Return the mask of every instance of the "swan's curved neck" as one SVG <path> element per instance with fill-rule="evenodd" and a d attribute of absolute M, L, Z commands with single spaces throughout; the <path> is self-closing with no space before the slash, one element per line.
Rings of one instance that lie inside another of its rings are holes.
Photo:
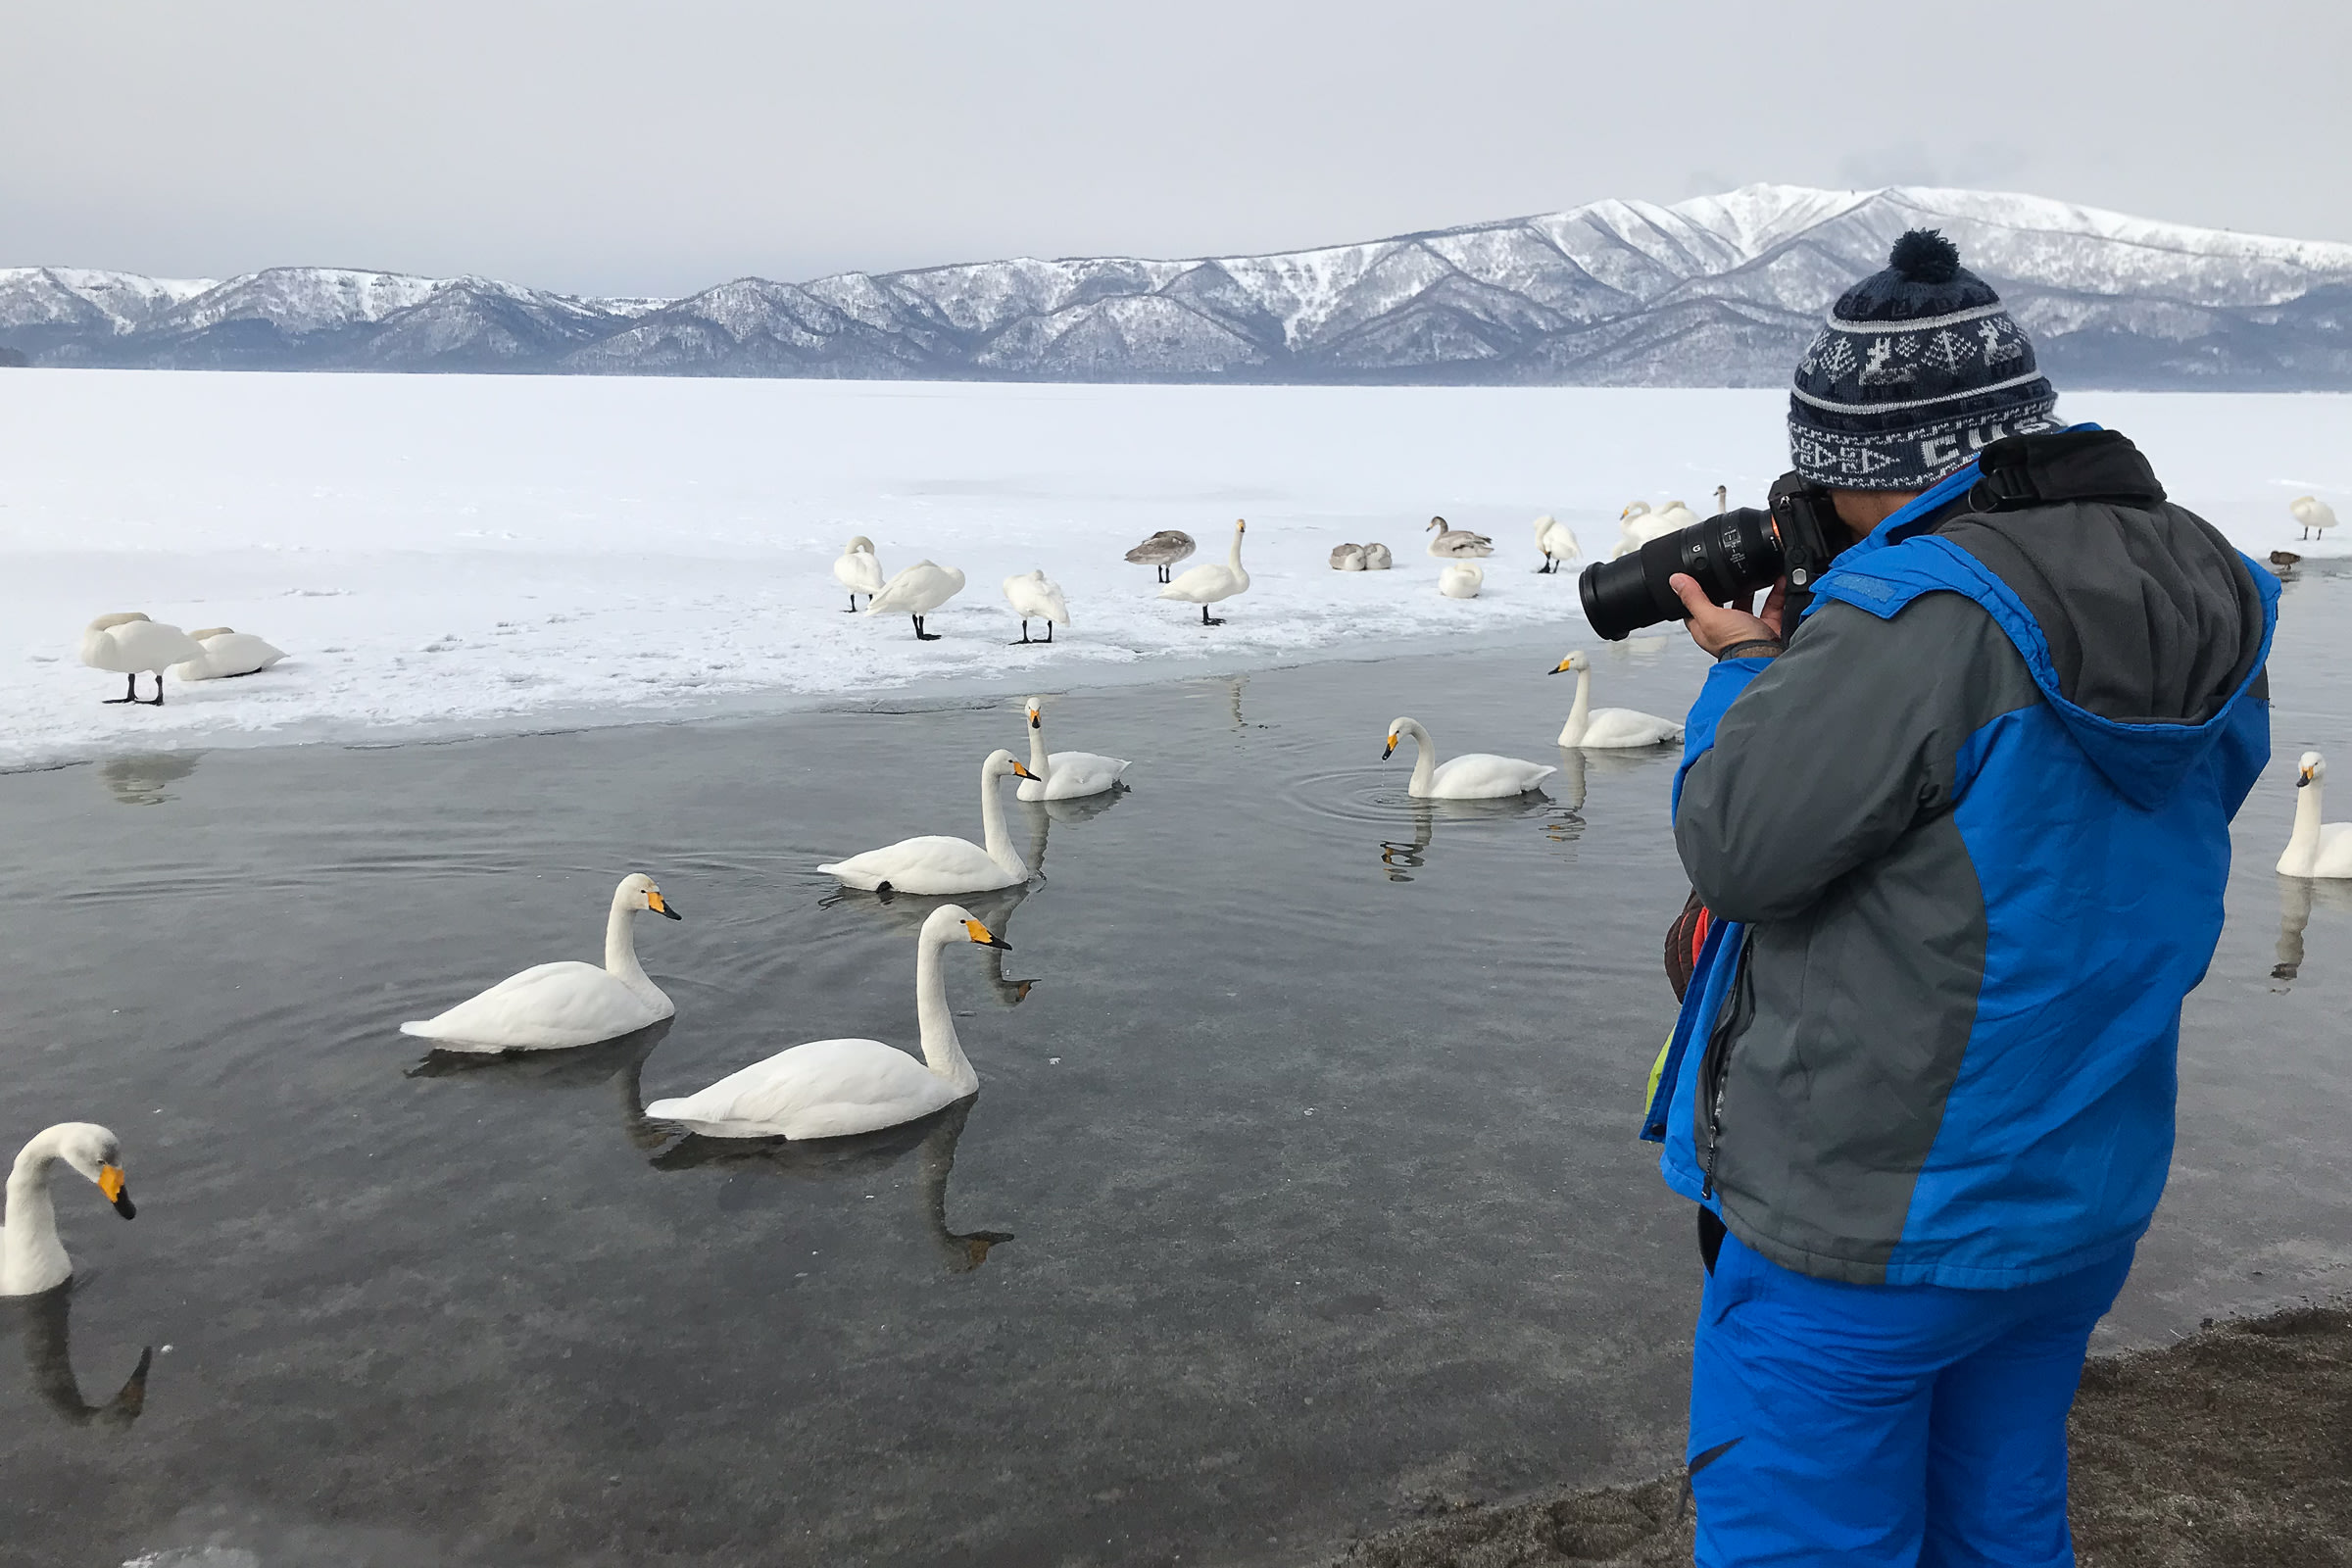
<path fill-rule="evenodd" d="M 30 1141 L 17 1156 L 6 1186 L 4 1218 L 0 1218 L 0 1294 L 26 1295 L 48 1290 L 70 1278 L 72 1265 L 58 1235 L 51 1190 L 51 1175 L 59 1157 L 53 1137 L 46 1131 Z"/>
<path fill-rule="evenodd" d="M 1237 528 L 1229 555 L 1229 564 L 1234 570 L 1239 571 L 1242 565 L 1241 557 L 1244 531 Z"/>
<path fill-rule="evenodd" d="M 2321 796 L 2322 780 L 2316 779 L 2299 788 L 2295 820 L 2288 848 L 2291 853 L 2310 853 L 2316 850 L 2321 833 L 2323 814 Z"/>
<path fill-rule="evenodd" d="M 958 1098 L 977 1090 L 977 1076 L 963 1053 L 947 1000 L 941 963 L 942 942 L 925 937 L 918 945 L 916 999 L 920 1045 L 927 1065 L 955 1088 Z"/>
<path fill-rule="evenodd" d="M 625 893 L 616 890 L 610 912 L 607 933 L 605 966 L 609 972 L 635 988 L 649 987 L 651 983 L 641 966 L 633 944 L 633 926 L 635 910 L 627 906 Z"/>
<path fill-rule="evenodd" d="M 1431 786 L 1438 761 L 1434 745 L 1426 729 L 1416 721 L 1411 721 L 1401 728 L 1414 740 L 1416 748 L 1416 760 L 1408 788 L 1412 793 L 1419 794 Z"/>
<path fill-rule="evenodd" d="M 1591 670 L 1586 668 L 1577 670 L 1577 687 L 1566 728 L 1569 734 L 1575 738 L 1567 743 L 1574 744 L 1583 738 L 1590 721 L 1590 692 Z"/>
<path fill-rule="evenodd" d="M 1030 725 L 1030 756 L 1027 767 L 1042 780 L 1050 778 L 1050 757 L 1043 735 L 1042 718 Z"/>
<path fill-rule="evenodd" d="M 1030 875 L 1027 863 L 1012 846 L 996 778 L 989 765 L 984 763 L 981 772 L 981 805 L 984 834 L 983 848 L 988 857 L 1010 874 L 1024 880 Z M 1042 740 L 1033 740 L 1033 746 L 1042 746 Z"/>

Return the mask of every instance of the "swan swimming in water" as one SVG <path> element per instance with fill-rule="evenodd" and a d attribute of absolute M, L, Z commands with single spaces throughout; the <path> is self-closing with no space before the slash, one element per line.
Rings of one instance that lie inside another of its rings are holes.
<path fill-rule="evenodd" d="M 163 673 L 168 667 L 204 658 L 205 649 L 177 627 L 153 621 L 144 612 L 120 612 L 97 616 L 84 631 L 79 650 L 80 661 L 89 667 L 126 675 L 126 694 L 123 698 L 104 700 L 106 705 L 132 704 L 163 707 Z M 152 672 L 156 680 L 156 696 L 149 701 L 136 698 L 136 675 L 141 672 Z"/>
<path fill-rule="evenodd" d="M 849 591 L 850 605 L 844 612 L 858 612 L 856 598 L 861 592 L 870 599 L 886 585 L 872 540 L 863 536 L 856 536 L 848 541 L 843 554 L 832 565 L 833 574 Z"/>
<path fill-rule="evenodd" d="M 1533 520 L 1538 547 L 1544 557 L 1544 564 L 1539 568 L 1539 574 L 1556 573 L 1564 562 L 1575 559 L 1582 553 L 1573 531 L 1546 514 Z"/>
<path fill-rule="evenodd" d="M 1028 881 L 1032 871 L 1010 839 L 996 782 L 1008 775 L 1029 779 L 1037 776 L 1001 748 L 988 756 L 980 770 L 984 846 L 949 836 L 918 836 L 818 866 L 817 870 L 835 876 L 845 887 L 867 892 L 891 891 L 921 896 L 941 896 L 991 891 Z"/>
<path fill-rule="evenodd" d="M 1198 546 L 1190 534 L 1181 530 L 1169 529 L 1157 531 L 1125 554 L 1124 559 L 1130 563 L 1155 566 L 1158 582 L 1169 583 L 1171 565 L 1192 556 Z"/>
<path fill-rule="evenodd" d="M 537 965 L 516 974 L 431 1018 L 401 1023 L 400 1032 L 453 1051 L 525 1051 L 569 1049 L 616 1038 L 672 1016 L 675 1005 L 644 973 L 634 949 L 633 924 L 638 912 L 654 912 L 675 921 L 681 918 L 649 876 L 634 872 L 618 883 L 610 906 L 604 966 L 569 960 Z"/>
<path fill-rule="evenodd" d="M 958 568 L 942 567 L 926 559 L 900 571 L 871 598 L 862 613 L 904 612 L 911 614 L 916 640 L 940 640 L 940 634 L 930 634 L 923 628 L 925 615 L 961 591 L 966 582 L 965 574 Z"/>
<path fill-rule="evenodd" d="M 1591 666 L 1582 651 L 1569 654 L 1550 673 L 1577 672 L 1578 682 L 1571 711 L 1556 743 L 1562 748 L 1628 749 L 1681 741 L 1685 732 L 1682 724 L 1641 711 L 1613 708 L 1591 710 Z"/>
<path fill-rule="evenodd" d="M 182 681 L 243 677 L 269 669 L 288 656 L 257 635 L 236 632 L 230 627 L 211 627 L 188 633 L 202 651 L 202 657 L 172 665 L 171 674 Z"/>
<path fill-rule="evenodd" d="M 1023 707 L 1030 735 L 1029 776 L 1016 788 L 1016 798 L 1025 802 L 1051 801 L 1098 795 L 1118 787 L 1130 760 L 1082 752 L 1063 752 L 1048 754 L 1042 731 L 1042 701 L 1032 696 Z"/>
<path fill-rule="evenodd" d="M 1203 625 L 1223 625 L 1223 617 L 1210 617 L 1208 606 L 1248 591 L 1250 585 L 1250 575 L 1242 565 L 1241 553 L 1247 519 L 1237 519 L 1228 564 L 1208 563 L 1190 568 L 1161 589 L 1158 598 L 1198 603 L 1200 607 Z"/>
<path fill-rule="evenodd" d="M 1493 543 L 1489 537 L 1472 531 L 1452 528 L 1443 516 L 1433 516 L 1427 530 L 1435 532 L 1427 547 L 1427 554 L 1438 559 L 1463 559 L 1488 557 L 1493 554 Z"/>
<path fill-rule="evenodd" d="M 2352 878 L 2352 823 L 2323 823 L 2322 786 L 2326 770 L 2323 754 L 2309 750 L 2298 760 L 2297 808 L 2292 833 L 2276 868 L 2279 875 L 2306 878 Z"/>
<path fill-rule="evenodd" d="M 934 909 L 917 935 L 916 1000 L 921 1058 L 872 1039 L 833 1039 L 794 1047 L 737 1071 L 691 1096 L 653 1102 L 645 1107 L 645 1116 L 716 1138 L 824 1139 L 873 1132 L 924 1117 L 977 1092 L 978 1078 L 962 1050 L 947 1000 L 940 956 L 943 949 L 959 940 L 998 949 L 1008 946 L 957 905 Z"/>
<path fill-rule="evenodd" d="M 1004 580 L 1004 592 L 1008 603 L 1021 618 L 1022 635 L 1013 646 L 1031 643 L 1027 625 L 1031 618 L 1043 619 L 1048 630 L 1042 642 L 1053 643 L 1054 624 L 1068 625 L 1070 620 L 1061 587 L 1047 578 L 1042 567 L 1027 573 L 1010 576 Z"/>
<path fill-rule="evenodd" d="M 121 1162 L 120 1142 L 110 1130 L 92 1123 L 71 1122 L 52 1125 L 32 1138 L 18 1154 L 7 1182 L 4 1216 L 0 1216 L 0 1298 L 40 1295 L 68 1282 L 73 1265 L 58 1234 L 51 1186 L 55 1166 L 62 1162 L 93 1183 L 125 1220 L 136 1216 Z"/>
<path fill-rule="evenodd" d="M 1389 726 L 1382 758 L 1388 760 L 1404 737 L 1411 737 L 1418 751 L 1407 793 L 1416 798 L 1469 800 L 1494 799 L 1523 794 L 1538 788 L 1544 778 L 1558 771 L 1557 765 L 1537 763 L 1489 754 L 1465 754 L 1440 764 L 1429 732 L 1415 719 L 1399 716 Z"/>

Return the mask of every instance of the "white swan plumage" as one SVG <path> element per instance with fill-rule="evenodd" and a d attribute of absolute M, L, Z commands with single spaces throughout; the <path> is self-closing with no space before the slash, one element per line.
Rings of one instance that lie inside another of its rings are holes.
<path fill-rule="evenodd" d="M 853 536 L 844 547 L 844 553 L 832 565 L 833 576 L 849 591 L 850 603 L 847 612 L 857 612 L 856 597 L 861 592 L 870 598 L 886 586 L 873 542 L 865 536 Z"/>
<path fill-rule="evenodd" d="M 1638 550 L 1650 539 L 1677 532 L 1701 520 L 1682 501 L 1669 501 L 1663 510 L 1653 512 L 1645 502 L 1634 501 L 1621 514 L 1621 537 L 1611 556 L 1615 559 Z"/>
<path fill-rule="evenodd" d="M 1030 572 L 1008 576 L 1002 584 L 1006 601 L 1021 618 L 1022 628 L 1020 643 L 1029 643 L 1028 622 L 1032 619 L 1043 619 L 1048 627 L 1043 642 L 1052 643 L 1054 625 L 1069 626 L 1070 621 L 1063 590 L 1039 568 Z"/>
<path fill-rule="evenodd" d="M 1414 718 L 1399 716 L 1388 727 L 1382 759 L 1389 759 L 1402 739 L 1410 737 L 1416 745 L 1416 760 L 1407 793 L 1419 799 L 1494 799 L 1523 794 L 1538 788 L 1546 777 L 1558 771 L 1556 764 L 1543 764 L 1488 754 L 1465 754 L 1439 764 L 1436 749 L 1427 729 Z"/>
<path fill-rule="evenodd" d="M 84 631 L 79 648 L 80 662 L 89 667 L 126 675 L 126 697 L 105 700 L 110 704 L 139 703 L 163 707 L 163 673 L 168 667 L 204 657 L 203 647 L 177 627 L 154 621 L 143 612 L 118 612 L 97 616 Z M 136 676 L 143 671 L 155 674 L 157 693 L 151 701 L 136 698 Z"/>
<path fill-rule="evenodd" d="M 2326 769 L 2323 755 L 2309 750 L 2299 759 L 2296 816 L 2290 838 L 2277 865 L 2278 874 L 2295 877 L 2331 879 L 2352 878 L 2352 822 L 2323 823 L 2322 787 Z"/>
<path fill-rule="evenodd" d="M 1223 624 L 1223 617 L 1210 617 L 1207 606 L 1249 591 L 1251 579 L 1242 564 L 1241 554 L 1247 519 L 1237 519 L 1228 564 L 1206 563 L 1190 568 L 1162 587 L 1157 598 L 1200 604 L 1203 625 Z"/>
<path fill-rule="evenodd" d="M 633 922 L 639 912 L 654 912 L 674 920 L 681 918 L 649 876 L 634 872 L 616 885 L 609 913 L 604 966 L 569 960 L 538 965 L 520 972 L 428 1019 L 403 1022 L 400 1031 L 448 1050 L 485 1052 L 558 1050 L 589 1045 L 634 1032 L 674 1014 L 674 1005 L 644 972 L 634 949 Z"/>
<path fill-rule="evenodd" d="M 1475 599 L 1483 587 L 1484 569 L 1474 562 L 1468 561 L 1451 562 L 1442 569 L 1438 581 L 1438 590 L 1443 596 L 1459 600 Z"/>
<path fill-rule="evenodd" d="M 1595 710 L 1591 709 L 1591 665 L 1584 653 L 1572 652 L 1550 673 L 1577 672 L 1578 682 L 1571 711 L 1556 743 L 1563 748 L 1599 749 L 1629 749 L 1682 741 L 1685 729 L 1681 723 L 1632 710 L 1610 708 Z"/>
<path fill-rule="evenodd" d="M 1443 516 L 1433 516 L 1427 529 L 1435 532 L 1427 547 L 1427 554 L 1438 559 L 1463 559 L 1488 557 L 1493 554 L 1493 543 L 1490 537 L 1475 532 L 1451 527 Z"/>
<path fill-rule="evenodd" d="M 2307 495 L 2289 501 L 2289 512 L 2303 528 L 2303 539 L 2309 539 L 2316 531 L 2324 538 L 2325 530 L 2335 525 L 2337 518 L 2331 508 L 2315 496 Z"/>
<path fill-rule="evenodd" d="M 51 1184 L 55 1166 L 61 1161 L 93 1183 L 125 1220 L 135 1216 L 121 1162 L 119 1139 L 105 1127 L 84 1121 L 52 1125 L 33 1137 L 18 1154 L 7 1182 L 4 1214 L 0 1214 L 0 1298 L 38 1295 L 68 1282 L 73 1266 L 57 1231 Z"/>
<path fill-rule="evenodd" d="M 1047 753 L 1042 727 L 1042 701 L 1035 696 L 1026 700 L 1024 710 L 1030 736 L 1029 777 L 1017 786 L 1016 798 L 1029 802 L 1070 799 L 1102 794 L 1118 786 L 1131 761 L 1098 754 L 1079 752 Z"/>
<path fill-rule="evenodd" d="M 1366 569 L 1364 547 L 1353 543 L 1344 543 L 1331 549 L 1329 560 L 1332 569 L 1340 571 L 1362 571 Z"/>
<path fill-rule="evenodd" d="M 851 1136 L 896 1126 L 932 1114 L 977 1092 L 978 1078 L 961 1047 L 947 1000 L 940 956 L 944 948 L 959 939 L 1000 950 L 1009 947 L 959 906 L 946 905 L 930 913 L 917 936 L 916 1000 L 921 1058 L 875 1039 L 833 1039 L 799 1045 L 734 1072 L 693 1095 L 649 1102 L 644 1115 L 711 1137 L 811 1139 Z"/>
<path fill-rule="evenodd" d="M 913 620 L 916 640 L 939 640 L 939 634 L 930 634 L 923 627 L 924 616 L 962 590 L 967 578 L 959 568 L 942 567 L 926 559 L 901 570 L 873 595 L 862 612 L 868 615 L 890 612 L 907 612 Z"/>
<path fill-rule="evenodd" d="M 1534 518 L 1534 529 L 1538 548 L 1545 559 L 1544 566 L 1538 569 L 1543 573 L 1555 573 L 1564 562 L 1578 558 L 1582 552 L 1574 532 L 1548 514 Z"/>
<path fill-rule="evenodd" d="M 992 752 L 981 765 L 980 778 L 984 845 L 947 836 L 918 836 L 818 866 L 817 870 L 834 876 L 846 887 L 861 891 L 891 890 L 918 896 L 939 896 L 991 891 L 1028 881 L 1032 870 L 1010 840 L 996 781 L 1005 776 L 1036 777 L 1005 749 Z"/>
<path fill-rule="evenodd" d="M 267 670 L 287 657 L 285 653 L 257 635 L 237 632 L 228 627 L 210 627 L 188 633 L 202 651 L 202 657 L 172 665 L 172 676 L 182 681 L 241 677 Z"/>

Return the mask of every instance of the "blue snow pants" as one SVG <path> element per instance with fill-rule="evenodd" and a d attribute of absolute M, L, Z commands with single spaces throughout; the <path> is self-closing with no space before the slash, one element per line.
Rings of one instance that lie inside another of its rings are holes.
<path fill-rule="evenodd" d="M 2067 1421 L 2092 1329 L 2114 1301 L 2131 1267 L 2132 1250 L 2072 1274 L 2012 1290 L 1971 1290 L 1935 1286 L 1858 1286 L 1805 1276 L 1771 1262 L 1727 1234 L 1705 1289 L 1695 1346 L 1688 1459 L 1696 1513 L 1698 1568 L 1760 1568 L 1764 1565 L 2066 1568 L 2076 1562 L 2067 1518 Z"/>

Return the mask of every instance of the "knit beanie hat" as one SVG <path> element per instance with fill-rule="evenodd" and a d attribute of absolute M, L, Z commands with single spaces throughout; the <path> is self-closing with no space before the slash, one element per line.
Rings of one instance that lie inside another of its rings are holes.
<path fill-rule="evenodd" d="M 1833 489 L 1917 491 L 1935 485 L 2000 437 L 2055 429 L 2055 392 L 2038 370 L 2033 346 L 1988 285 L 1961 267 L 1958 251 L 1938 230 L 1911 230 L 1893 244 L 1887 267 L 1842 294 L 1796 368 L 1788 419 L 1792 465 L 1806 480 Z"/>

